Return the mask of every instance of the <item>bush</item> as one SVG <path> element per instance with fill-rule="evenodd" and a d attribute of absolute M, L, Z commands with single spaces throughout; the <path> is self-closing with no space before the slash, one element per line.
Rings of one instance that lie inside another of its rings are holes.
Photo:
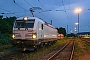
<path fill-rule="evenodd" d="M 3 45 L 10 44 L 10 39 L 11 41 L 10 35 L 6 34 L 0 34 L 0 45 Z"/>

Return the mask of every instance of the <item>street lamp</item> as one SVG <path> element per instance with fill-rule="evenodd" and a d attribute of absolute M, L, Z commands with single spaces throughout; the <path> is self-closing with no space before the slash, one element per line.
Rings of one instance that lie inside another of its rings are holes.
<path fill-rule="evenodd" d="M 79 32 L 79 23 L 80 25 L 79 20 L 79 15 L 82 10 L 81 8 L 77 8 L 73 11 L 76 13 L 78 13 L 78 24 L 77 22 L 78 26 L 78 34 Z"/>

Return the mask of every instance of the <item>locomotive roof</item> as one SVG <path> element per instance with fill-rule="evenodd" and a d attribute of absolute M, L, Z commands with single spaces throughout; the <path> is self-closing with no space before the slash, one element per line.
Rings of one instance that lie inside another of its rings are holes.
<path fill-rule="evenodd" d="M 35 19 L 37 17 L 28 17 L 28 19 Z M 19 20 L 20 19 L 21 20 L 25 17 L 20 17 L 16 19 Z"/>
<path fill-rule="evenodd" d="M 32 17 L 28 17 L 28 19 L 38 19 L 40 18 Z M 23 20 L 24 17 L 20 17 L 15 20 Z"/>
<path fill-rule="evenodd" d="M 28 17 L 28 19 L 35 19 L 39 21 L 44 22 L 42 20 L 36 17 Z M 24 17 L 20 17 L 15 20 L 23 20 Z"/>
<path fill-rule="evenodd" d="M 34 19 L 43 23 L 46 25 L 51 26 L 49 27 L 55 28 L 53 26 L 48 23 L 47 23 L 43 21 L 41 21 L 43 20 L 36 17 L 28 17 L 28 19 Z M 24 17 L 20 17 L 15 20 L 23 20 Z"/>

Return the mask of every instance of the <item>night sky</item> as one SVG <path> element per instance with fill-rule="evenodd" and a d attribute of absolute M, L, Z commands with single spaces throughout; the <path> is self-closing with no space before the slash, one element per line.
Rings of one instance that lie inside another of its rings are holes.
<path fill-rule="evenodd" d="M 80 23 L 79 22 L 80 28 L 80 32 L 89 32 L 90 30 L 90 0 L 0 0 L 0 15 L 3 15 L 4 17 L 8 16 L 7 17 L 13 16 L 20 17 L 31 16 L 31 14 L 29 10 L 30 8 L 35 7 L 39 7 L 43 10 L 35 9 L 34 8 L 35 13 L 34 11 L 34 16 L 40 18 L 44 19 L 43 20 L 48 22 L 49 24 L 52 19 L 52 25 L 55 27 L 62 27 L 66 28 L 67 31 L 67 24 L 68 26 L 68 32 L 69 34 L 71 29 L 73 33 L 75 33 L 74 30 L 75 26 L 76 27 L 75 23 L 78 22 L 78 14 L 76 13 L 74 13 L 75 8 L 81 8 L 82 10 L 79 15 L 79 19 Z M 5 13 L 6 14 L 1 14 L 1 13 Z"/>

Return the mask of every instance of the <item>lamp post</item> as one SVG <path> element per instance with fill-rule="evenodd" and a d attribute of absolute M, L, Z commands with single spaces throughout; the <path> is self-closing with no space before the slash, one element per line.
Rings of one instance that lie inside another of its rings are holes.
<path fill-rule="evenodd" d="M 80 26 L 79 19 L 79 12 L 78 15 L 78 34 L 79 32 L 79 24 Z"/>
<path fill-rule="evenodd" d="M 75 11 L 75 13 L 78 13 L 78 34 L 79 32 L 79 26 L 80 24 L 79 19 L 79 15 L 82 10 L 81 8 L 76 8 Z"/>

